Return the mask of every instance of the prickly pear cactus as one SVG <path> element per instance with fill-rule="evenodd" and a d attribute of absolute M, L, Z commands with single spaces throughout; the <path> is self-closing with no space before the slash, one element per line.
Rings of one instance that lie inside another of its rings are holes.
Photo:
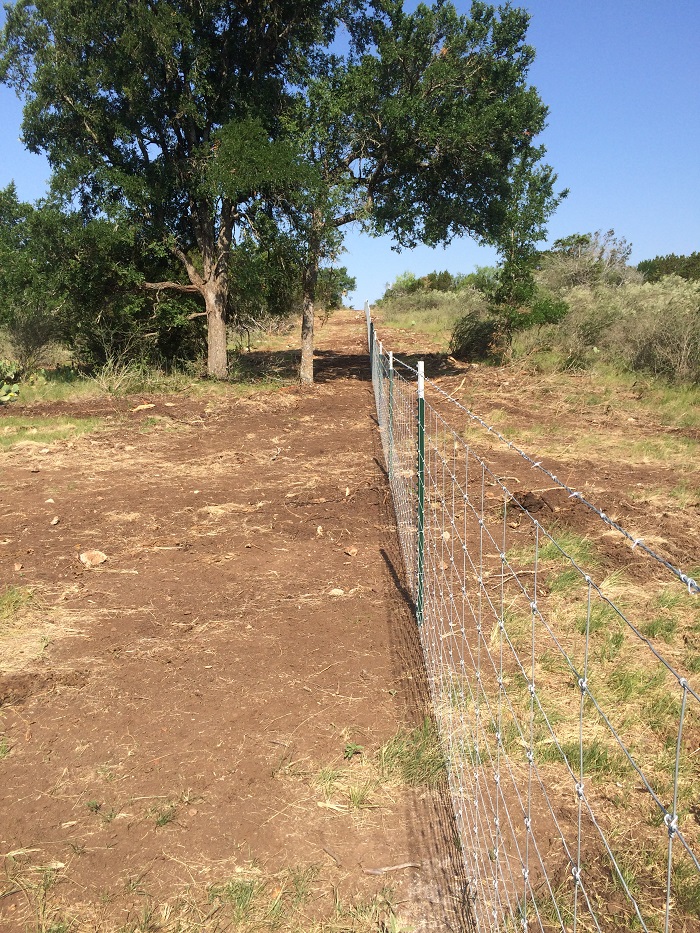
<path fill-rule="evenodd" d="M 16 400 L 19 394 L 19 390 L 18 386 L 13 384 L 4 382 L 0 388 L 0 404 L 5 404 L 10 402 Z"/>

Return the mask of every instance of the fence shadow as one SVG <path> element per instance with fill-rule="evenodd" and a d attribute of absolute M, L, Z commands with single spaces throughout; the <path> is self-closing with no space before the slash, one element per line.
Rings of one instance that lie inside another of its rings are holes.
<path fill-rule="evenodd" d="M 446 776 L 436 787 L 419 794 L 419 816 L 409 830 L 417 846 L 431 853 L 430 864 L 424 866 L 421 896 L 425 906 L 424 929 L 438 931 L 476 931 L 469 903 L 469 890 L 448 783 Z M 420 636 L 415 616 L 413 600 L 403 568 L 403 560 L 396 531 L 396 520 L 392 499 L 388 494 L 380 508 L 380 523 L 387 529 L 380 552 L 386 568 L 387 582 L 385 591 L 391 594 L 388 603 L 394 664 L 394 683 L 400 685 L 407 721 L 413 725 L 422 723 L 426 717 L 433 718 L 430 693 Z M 389 490 L 387 474 L 382 465 L 383 455 L 378 433 L 374 431 L 375 459 Z"/>

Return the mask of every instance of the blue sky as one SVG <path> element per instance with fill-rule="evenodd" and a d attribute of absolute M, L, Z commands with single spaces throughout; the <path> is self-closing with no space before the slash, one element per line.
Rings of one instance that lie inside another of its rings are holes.
<path fill-rule="evenodd" d="M 559 175 L 559 186 L 571 192 L 549 223 L 550 240 L 576 232 L 613 229 L 633 244 L 632 262 L 669 253 L 686 254 L 700 249 L 700 0 L 519 0 L 532 15 L 529 40 L 538 53 L 529 77 L 550 109 L 549 124 L 541 138 L 548 150 L 548 159 Z M 351 230 L 346 239 L 347 252 L 342 260 L 357 279 L 356 303 L 377 299 L 398 274 L 409 269 L 419 275 L 439 268 L 461 273 L 494 261 L 494 253 L 465 238 L 444 249 L 394 252 L 388 239 L 373 239 Z M 13 92 L 0 86 L 0 187 L 15 179 L 21 199 L 33 200 L 43 195 L 49 171 L 44 159 L 27 153 L 18 140 L 22 109 Z M 459 10 L 468 12 L 469 2 L 457 2 Z"/>

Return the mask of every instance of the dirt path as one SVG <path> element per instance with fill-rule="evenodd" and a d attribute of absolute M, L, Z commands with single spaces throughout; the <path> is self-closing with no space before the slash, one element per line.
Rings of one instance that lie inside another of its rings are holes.
<path fill-rule="evenodd" d="M 399 918 L 419 930 L 458 929 L 458 861 L 452 848 L 453 831 L 441 792 L 410 787 L 380 769 L 378 750 L 402 729 L 423 722 L 424 690 L 413 619 L 400 588 L 401 573 L 366 375 L 362 316 L 347 311 L 320 331 L 318 385 L 213 401 L 152 397 L 153 408 L 131 413 L 141 399 L 114 406 L 112 427 L 70 442 L 17 446 L 3 457 L 0 576 L 28 601 L 19 613 L 24 622 L 0 643 L 0 731 L 5 752 L 0 761 L 0 929 L 4 930 L 229 929 L 243 881 L 261 900 L 239 918 L 262 916 L 277 896 L 282 916 L 309 927 L 313 918 L 347 917 L 340 929 L 378 929 L 386 897 Z M 100 549 L 109 561 L 89 570 L 77 558 L 87 549 Z M 96 404 L 60 407 L 74 418 Z M 367 872 L 408 863 L 418 866 L 379 873 Z"/>

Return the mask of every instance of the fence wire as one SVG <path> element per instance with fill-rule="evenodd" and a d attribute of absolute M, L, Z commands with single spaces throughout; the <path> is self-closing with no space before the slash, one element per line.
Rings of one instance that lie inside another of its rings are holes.
<path fill-rule="evenodd" d="M 548 528 L 524 507 L 490 466 L 445 419 L 436 405 L 438 387 L 422 382 L 422 372 L 384 352 L 366 307 L 372 374 L 380 430 L 410 594 L 414 599 L 435 717 L 441 737 L 473 915 L 479 930 L 606 931 L 635 929 L 653 931 L 700 930 L 700 697 L 689 679 L 699 668 L 700 603 L 696 581 L 648 548 L 644 555 L 671 573 L 665 581 L 629 579 L 622 572 L 603 574 L 601 556 L 590 539 L 560 527 Z M 584 503 L 635 545 L 640 542 L 584 499 Z"/>

